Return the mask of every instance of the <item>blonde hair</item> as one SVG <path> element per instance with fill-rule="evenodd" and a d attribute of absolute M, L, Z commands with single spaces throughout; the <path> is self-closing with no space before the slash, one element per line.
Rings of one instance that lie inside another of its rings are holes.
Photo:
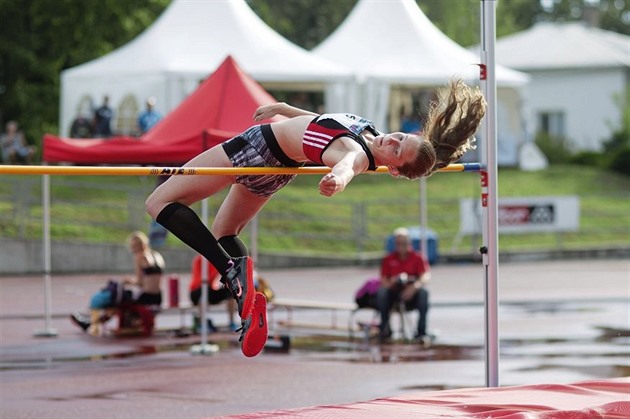
<path fill-rule="evenodd" d="M 128 247 L 131 251 L 134 240 L 135 241 L 139 241 L 143 246 L 145 248 L 149 247 L 149 240 L 147 236 L 144 232 L 140 231 L 135 231 L 128 235 L 126 242 Z"/>
<path fill-rule="evenodd" d="M 473 136 L 486 112 L 486 102 L 478 87 L 471 88 L 459 79 L 453 79 L 446 88 L 438 89 L 438 100 L 431 103 L 423 134 L 424 140 L 421 144 L 415 160 L 398 168 L 401 175 L 410 179 L 427 176 L 461 158 L 467 150 L 475 148 Z"/>

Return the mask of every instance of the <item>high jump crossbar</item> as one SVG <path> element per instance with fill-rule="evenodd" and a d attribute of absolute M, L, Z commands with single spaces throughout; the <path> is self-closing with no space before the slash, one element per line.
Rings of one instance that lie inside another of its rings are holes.
<path fill-rule="evenodd" d="M 27 175 L 100 175 L 141 176 L 186 175 L 280 175 L 295 174 L 300 175 L 309 174 L 313 175 L 329 173 L 332 168 L 321 166 L 291 168 L 283 167 L 143 167 L 129 166 L 125 167 L 101 166 L 72 166 L 0 165 L 0 174 Z M 458 163 L 449 165 L 437 171 L 442 172 L 479 172 L 485 168 L 481 163 Z M 380 166 L 376 169 L 376 173 L 388 173 L 387 166 Z"/>

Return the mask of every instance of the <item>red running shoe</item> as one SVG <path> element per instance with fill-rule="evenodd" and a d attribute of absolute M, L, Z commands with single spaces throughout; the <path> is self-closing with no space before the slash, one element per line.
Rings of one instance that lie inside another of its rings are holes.
<path fill-rule="evenodd" d="M 263 349 L 267 341 L 268 335 L 268 329 L 266 315 L 266 297 L 260 292 L 256 292 L 254 304 L 252 311 L 243 322 L 242 331 L 240 339 L 241 343 L 241 348 L 244 355 L 248 357 L 253 357 L 259 354 Z"/>
<path fill-rule="evenodd" d="M 249 256 L 230 258 L 230 267 L 221 280 L 227 288 L 235 300 L 237 301 L 239 314 L 242 319 L 246 318 L 248 314 L 252 310 L 256 291 L 255 289 L 253 275 L 253 261 Z"/>

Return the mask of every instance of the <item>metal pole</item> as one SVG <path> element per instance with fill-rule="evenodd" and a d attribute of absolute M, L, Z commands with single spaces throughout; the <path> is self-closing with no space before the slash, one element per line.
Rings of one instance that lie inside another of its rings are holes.
<path fill-rule="evenodd" d="M 427 182 L 425 177 L 420 178 L 420 223 L 421 227 L 420 234 L 421 249 L 421 253 L 424 259 L 428 262 L 429 258 L 428 247 L 428 233 L 426 229 L 428 229 L 427 191 Z"/>
<path fill-rule="evenodd" d="M 201 274 L 202 275 L 201 284 L 200 313 L 201 337 L 201 345 L 203 346 L 207 345 L 208 338 L 207 317 L 208 287 L 209 286 L 208 269 L 207 261 L 202 257 Z M 201 215 L 203 222 L 207 228 L 208 212 L 208 198 L 202 200 L 201 205 Z"/>
<path fill-rule="evenodd" d="M 251 220 L 250 225 L 250 256 L 255 266 L 258 261 L 258 241 L 259 223 L 259 219 L 257 215 Z"/>
<path fill-rule="evenodd" d="M 219 350 L 218 345 L 212 345 L 208 344 L 207 308 L 208 300 L 209 275 L 208 262 L 203 256 L 201 259 L 201 294 L 199 303 L 200 313 L 201 340 L 199 345 L 194 345 L 189 349 L 193 354 L 210 355 L 215 353 Z M 208 198 L 206 198 L 201 201 L 201 218 L 204 224 L 208 227 Z"/>
<path fill-rule="evenodd" d="M 34 331 L 34 336 L 41 337 L 57 337 L 57 331 L 52 328 L 51 321 L 52 301 L 51 270 L 51 250 L 50 227 L 50 175 L 43 175 L 42 179 L 43 229 L 43 267 L 45 318 L 45 329 Z"/>
<path fill-rule="evenodd" d="M 487 108 L 485 130 L 485 162 L 486 170 L 481 170 L 482 194 L 482 210 L 484 222 L 483 246 L 481 250 L 485 276 L 484 288 L 485 292 L 485 321 L 486 337 L 485 341 L 486 387 L 496 387 L 500 384 L 498 379 L 499 351 L 498 322 L 498 212 L 497 179 L 498 172 L 497 159 L 496 80 L 495 74 L 496 10 L 496 0 L 481 0 L 481 59 L 482 63 L 481 68 L 482 87 L 487 101 Z"/>

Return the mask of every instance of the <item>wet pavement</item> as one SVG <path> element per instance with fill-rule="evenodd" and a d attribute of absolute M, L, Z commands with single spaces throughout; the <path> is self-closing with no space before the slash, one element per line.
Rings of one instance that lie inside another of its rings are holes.
<path fill-rule="evenodd" d="M 397 333 L 393 342 L 382 346 L 358 329 L 348 337 L 348 313 L 337 313 L 337 329 L 331 329 L 331 312 L 312 310 L 292 311 L 292 321 L 309 327 L 285 328 L 286 313 L 279 309 L 270 314 L 271 335 L 288 335 L 291 347 L 288 352 L 268 350 L 252 360 L 241 355 L 236 335 L 223 328 L 209 337 L 220 349 L 214 356 L 190 355 L 190 347 L 199 342 L 199 336 L 174 333 L 183 324 L 179 315 L 158 315 L 158 330 L 153 337 L 98 338 L 85 335 L 67 320 L 68 313 L 84 309 L 90 295 L 104 283 L 108 275 L 53 276 L 52 325 L 58 336 L 50 338 L 33 337 L 35 330 L 45 328 L 42 277 L 0 277 L 0 418 L 194 418 L 328 404 L 349 403 L 411 392 L 485 386 L 483 276 L 481 265 L 464 264 L 434 266 L 430 292 L 429 330 L 437 336 L 430 347 L 407 342 Z M 499 321 L 500 349 L 499 380 L 501 386 L 568 382 L 630 376 L 630 262 L 622 260 L 585 260 L 502 264 L 499 271 Z M 375 268 L 344 268 L 261 271 L 279 297 L 348 303 L 362 282 L 375 274 Z M 211 315 L 216 326 L 227 326 L 227 317 L 221 308 L 212 308 Z M 361 310 L 353 321 L 370 322 L 373 314 Z M 188 275 L 180 274 L 180 295 L 184 296 Z M 399 330 L 398 317 L 393 315 L 393 330 Z"/>

